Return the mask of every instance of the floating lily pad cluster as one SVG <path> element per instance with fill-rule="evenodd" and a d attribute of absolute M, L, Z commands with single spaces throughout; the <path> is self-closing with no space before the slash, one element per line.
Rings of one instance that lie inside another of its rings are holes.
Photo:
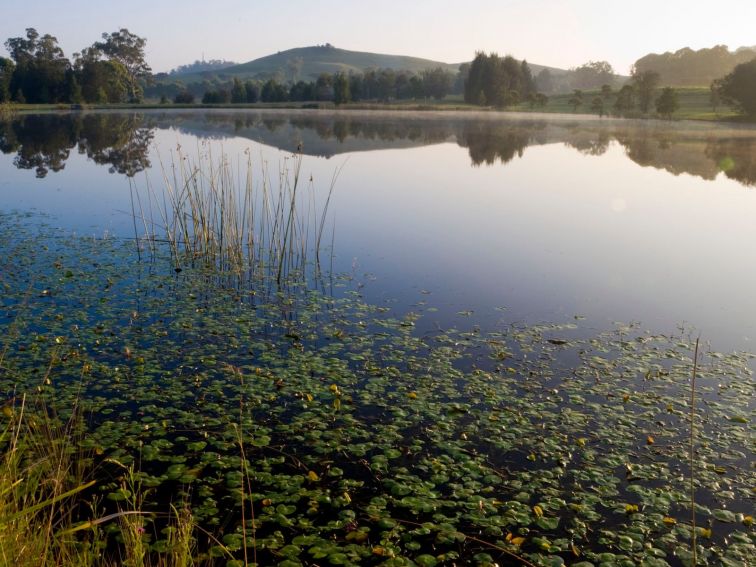
<path fill-rule="evenodd" d="M 736 566 L 756 557 L 756 539 L 752 525 L 754 497 L 754 386 L 748 354 L 702 352 L 698 365 L 692 463 L 690 390 L 694 340 L 683 332 L 663 336 L 622 324 L 593 336 L 573 324 L 549 324 L 480 331 L 460 317 L 460 326 L 422 335 L 416 331 L 417 313 L 401 313 L 365 303 L 347 278 L 331 277 L 328 294 L 300 279 L 281 289 L 270 281 L 239 280 L 205 270 L 173 271 L 170 261 L 159 257 L 139 260 L 132 242 L 70 236 L 30 220 L 0 215 L 0 384 L 5 398 L 33 392 L 66 419 L 75 404 L 83 416 L 82 435 L 105 507 L 114 508 L 131 497 L 114 462 L 134 466 L 144 492 L 144 511 L 164 511 L 170 502 L 189 501 L 197 524 L 217 537 L 202 544 L 202 552 L 226 562 L 225 549 L 263 565 L 504 565 L 525 561 L 537 565 L 685 565 L 691 563 L 694 509 L 698 564 Z M 166 546 L 158 521 L 143 535 L 156 554 Z"/>

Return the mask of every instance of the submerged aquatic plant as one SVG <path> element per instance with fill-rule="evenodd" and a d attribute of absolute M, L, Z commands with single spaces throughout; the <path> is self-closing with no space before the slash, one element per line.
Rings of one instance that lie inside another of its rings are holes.
<path fill-rule="evenodd" d="M 204 268 L 173 272 L 165 254 L 154 265 L 137 261 L 128 242 L 76 239 L 0 217 L 0 249 L 0 263 L 14 263 L 14 270 L 0 270 L 3 317 L 4 346 L 0 387 L 65 400 L 80 399 L 84 414 L 91 417 L 81 445 L 102 458 L 134 466 L 147 493 L 138 508 L 154 512 L 180 501 L 191 505 L 197 557 L 272 565 L 390 565 L 513 564 L 513 554 L 537 566 L 588 563 L 595 565 L 683 565 L 691 562 L 689 448 L 691 368 L 696 367 L 695 401 L 706 409 L 695 422 L 696 560 L 699 565 L 742 565 L 756 550 L 752 521 L 754 393 L 750 354 L 695 352 L 694 340 L 684 330 L 671 335 L 645 332 L 633 324 L 599 333 L 570 324 L 513 325 L 487 331 L 462 327 L 468 320 L 460 313 L 459 326 L 421 334 L 415 325 L 423 313 L 406 313 L 366 302 L 348 279 L 338 280 L 330 296 L 303 286 L 268 296 L 211 281 Z M 109 511 L 125 506 L 122 479 L 102 466 L 97 489 Z M 143 525 L 147 558 L 161 553 L 169 544 L 157 522 Z M 51 350 L 60 353 L 45 383 L 33 369 L 48 368 Z"/>

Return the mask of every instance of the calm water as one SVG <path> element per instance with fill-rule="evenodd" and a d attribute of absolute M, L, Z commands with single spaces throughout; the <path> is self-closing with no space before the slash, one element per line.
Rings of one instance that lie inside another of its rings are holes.
<path fill-rule="evenodd" d="M 562 118 L 538 119 L 465 114 L 429 113 L 411 117 L 392 113 L 236 112 L 167 112 L 28 115 L 0 125 L 0 210 L 40 211 L 52 216 L 52 224 L 79 233 L 133 237 L 130 184 L 136 189 L 163 184 L 162 175 L 178 145 L 188 154 L 209 150 L 242 161 L 248 148 L 255 162 L 266 162 L 273 171 L 300 146 L 304 154 L 303 170 L 320 193 L 326 192 L 337 169 L 341 168 L 330 210 L 335 228 L 333 269 L 354 273 L 368 299 L 426 313 L 422 325 L 495 327 L 502 322 L 568 321 L 585 316 L 585 327 L 608 328 L 613 321 L 638 321 L 653 332 L 672 333 L 682 324 L 695 329 L 716 348 L 753 350 L 756 337 L 756 271 L 751 250 L 756 239 L 756 129 L 703 124 L 672 124 Z"/>

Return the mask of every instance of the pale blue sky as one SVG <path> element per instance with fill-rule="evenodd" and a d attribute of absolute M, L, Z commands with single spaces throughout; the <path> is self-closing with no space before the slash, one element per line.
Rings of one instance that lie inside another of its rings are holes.
<path fill-rule="evenodd" d="M 155 71 L 163 71 L 202 57 L 246 61 L 281 50 L 328 42 L 345 49 L 411 55 L 449 62 L 471 60 L 476 50 L 496 51 L 543 64 L 564 67 L 575 67 L 589 60 L 608 60 L 618 72 L 626 72 L 634 60 L 648 52 L 674 50 L 684 46 L 700 48 L 722 43 L 731 46 L 756 45 L 756 0 L 720 0 L 716 2 L 692 0 L 389 0 L 366 2 L 359 0 L 130 0 L 122 3 L 103 0 L 0 0 L 0 40 L 23 35 L 27 26 L 56 36 L 68 56 L 99 39 L 102 32 L 111 32 L 123 27 L 148 39 L 148 61 Z"/>

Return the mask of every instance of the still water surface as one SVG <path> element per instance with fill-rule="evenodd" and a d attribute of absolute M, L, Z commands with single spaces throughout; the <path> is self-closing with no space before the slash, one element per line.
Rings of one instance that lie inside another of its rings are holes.
<path fill-rule="evenodd" d="M 576 316 L 587 318 L 581 327 L 610 328 L 613 321 L 637 321 L 654 332 L 675 333 L 679 325 L 689 326 L 719 349 L 752 349 L 756 333 L 756 269 L 752 252 L 756 236 L 756 129 L 704 124 L 585 120 L 465 114 L 320 113 L 313 111 L 158 111 L 153 112 L 26 115 L 0 126 L 0 210 L 38 211 L 51 215 L 53 224 L 77 233 L 133 237 L 130 187 L 160 186 L 178 145 L 188 154 L 209 151 L 243 163 L 247 149 L 255 162 L 276 170 L 299 147 L 304 155 L 303 172 L 323 195 L 336 171 L 340 170 L 329 212 L 335 229 L 333 267 L 337 272 L 354 272 L 368 300 L 423 312 L 422 325 L 495 327 L 504 322 L 572 321 Z"/>

